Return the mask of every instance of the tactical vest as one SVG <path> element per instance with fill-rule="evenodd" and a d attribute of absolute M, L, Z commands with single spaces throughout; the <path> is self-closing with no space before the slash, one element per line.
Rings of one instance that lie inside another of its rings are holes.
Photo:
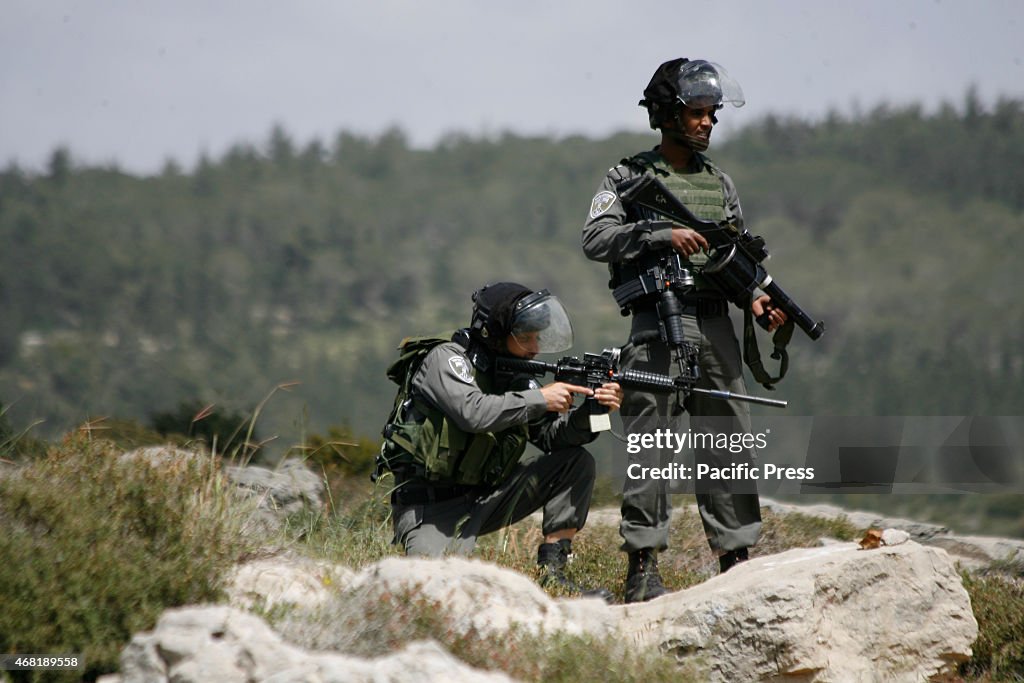
<path fill-rule="evenodd" d="M 721 174 L 705 156 L 696 154 L 701 167 L 698 171 L 677 172 L 666 162 L 657 150 L 650 150 L 622 160 L 623 164 L 640 173 L 652 173 L 699 218 L 711 221 L 720 222 L 726 219 L 725 193 Z M 715 289 L 700 273 L 709 258 L 703 251 L 686 258 L 680 255 L 681 262 L 691 270 L 696 291 Z M 639 272 L 633 263 L 609 263 L 611 278 L 609 285 L 612 289 L 638 276 Z M 642 208 L 637 211 L 630 211 L 629 220 L 665 220 L 663 216 Z"/>
<path fill-rule="evenodd" d="M 525 450 L 528 440 L 528 425 L 521 425 L 498 432 L 470 433 L 462 430 L 447 416 L 412 390 L 412 380 L 427 354 L 440 344 L 452 340 L 450 335 L 446 337 L 417 337 L 405 339 L 399 347 L 400 357 L 388 368 L 388 377 L 400 385 L 392 412 L 382 432 L 384 440 L 377 462 L 377 474 L 384 470 L 397 471 L 432 482 L 449 485 L 497 485 L 508 477 Z M 475 381 L 484 393 L 496 393 L 493 379 L 489 373 L 477 373 Z"/>
<path fill-rule="evenodd" d="M 627 160 L 646 171 L 655 173 L 665 186 L 699 219 L 720 222 L 726 219 L 725 195 L 721 176 L 704 155 L 696 154 L 701 166 L 700 170 L 692 172 L 680 172 L 672 168 L 657 151 L 651 150 L 636 155 Z M 687 259 L 694 268 L 695 275 L 705 265 L 709 257 L 703 252 L 698 252 Z"/>

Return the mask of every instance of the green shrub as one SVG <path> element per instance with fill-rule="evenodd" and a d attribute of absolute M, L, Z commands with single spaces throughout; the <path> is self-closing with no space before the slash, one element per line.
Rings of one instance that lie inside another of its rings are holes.
<path fill-rule="evenodd" d="M 1001 681 L 1019 681 L 1024 668 L 1024 582 L 1020 577 L 998 576 L 978 576 L 963 571 L 964 585 L 970 595 L 973 611 L 979 627 L 979 635 L 973 646 L 973 658 L 961 667 L 961 673 L 970 676 L 984 676 L 986 680 Z"/>
<path fill-rule="evenodd" d="M 198 457 L 155 465 L 123 457 L 110 443 L 77 436 L 52 449 L 48 455 L 0 478 L 0 558 L 0 593 L 5 599 L 0 615 L 0 652 L 82 654 L 87 664 L 86 678 L 116 670 L 120 651 L 134 633 L 152 628 L 161 612 L 168 607 L 216 600 L 221 575 L 238 557 L 243 547 L 236 527 L 241 518 L 211 459 Z M 51 671 L 46 678 L 61 680 L 61 675 Z M 71 672 L 68 679 L 78 678 L 82 672 Z"/>

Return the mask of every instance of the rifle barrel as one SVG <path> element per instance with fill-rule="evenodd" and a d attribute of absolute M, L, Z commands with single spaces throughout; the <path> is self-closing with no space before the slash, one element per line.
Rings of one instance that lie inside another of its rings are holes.
<path fill-rule="evenodd" d="M 783 400 L 736 393 L 722 390 L 713 390 L 693 387 L 689 391 L 706 395 L 723 400 L 736 400 L 764 405 L 774 407 L 784 408 L 788 406 L 788 402 Z"/>

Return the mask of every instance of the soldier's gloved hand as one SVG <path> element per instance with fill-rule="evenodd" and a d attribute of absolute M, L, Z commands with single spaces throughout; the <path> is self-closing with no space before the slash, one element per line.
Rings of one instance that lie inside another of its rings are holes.
<path fill-rule="evenodd" d="M 592 395 L 594 392 L 586 387 L 560 382 L 556 382 L 545 386 L 540 389 L 546 401 L 548 412 L 566 412 L 573 406 L 574 400 L 574 394 Z"/>
<path fill-rule="evenodd" d="M 759 317 L 767 311 L 769 325 L 768 330 L 770 333 L 785 323 L 787 319 L 785 312 L 771 304 L 770 296 L 766 295 L 761 295 L 752 301 L 751 309 L 755 317 Z"/>
<path fill-rule="evenodd" d="M 709 244 L 702 234 L 692 229 L 674 225 L 672 228 L 672 248 L 676 251 L 687 257 L 692 255 L 703 249 L 709 248 Z"/>
<path fill-rule="evenodd" d="M 608 383 L 603 385 L 594 391 L 594 396 L 598 403 L 607 407 L 611 413 L 620 408 L 624 397 L 624 393 L 621 387 L 618 383 Z"/>

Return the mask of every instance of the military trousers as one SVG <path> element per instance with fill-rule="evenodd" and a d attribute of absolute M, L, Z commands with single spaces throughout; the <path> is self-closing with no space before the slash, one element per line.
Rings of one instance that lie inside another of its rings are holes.
<path fill-rule="evenodd" d="M 745 434 L 750 433 L 750 414 L 747 404 L 737 401 L 724 401 L 692 393 L 681 407 L 675 395 L 626 391 L 622 409 L 622 420 L 627 434 L 665 428 L 680 434 L 687 431 L 683 412 L 689 413 L 689 432 L 700 434 L 718 433 Z M 698 511 L 711 550 L 721 552 L 755 545 L 762 527 L 756 483 L 706 482 L 695 482 Z M 621 511 L 620 534 L 624 540 L 621 550 L 629 552 L 647 548 L 662 550 L 667 547 L 671 514 L 670 480 L 649 478 L 632 479 L 626 476 Z M 728 314 L 710 318 L 683 317 L 685 336 L 688 342 L 699 344 L 699 387 L 746 394 L 739 344 Z M 656 340 L 639 346 L 628 344 L 622 349 L 621 361 L 624 368 L 676 376 L 680 372 L 666 343 Z M 700 447 L 692 450 L 694 462 L 719 467 L 742 461 L 751 461 L 757 456 L 750 448 L 738 453 L 722 447 Z M 643 467 L 664 467 L 681 456 L 670 449 L 643 449 L 637 454 L 626 454 L 625 465 L 639 464 Z M 634 319 L 633 334 L 649 324 L 650 320 Z"/>
<path fill-rule="evenodd" d="M 594 458 L 584 447 L 570 447 L 546 453 L 537 451 L 524 455 L 506 481 L 496 487 L 477 491 L 451 499 L 430 503 L 406 505 L 396 502 L 392 504 L 395 541 L 403 546 L 407 555 L 436 557 L 446 554 L 470 555 L 477 537 L 503 528 L 521 520 L 539 509 L 543 509 L 542 533 L 546 535 L 565 529 L 582 529 L 588 516 L 596 472 Z"/>

